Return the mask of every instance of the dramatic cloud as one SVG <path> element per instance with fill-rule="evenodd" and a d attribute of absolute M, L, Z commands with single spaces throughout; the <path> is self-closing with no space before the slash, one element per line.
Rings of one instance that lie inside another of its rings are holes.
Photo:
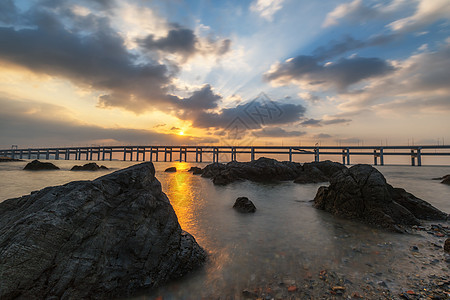
<path fill-rule="evenodd" d="M 302 105 L 298 104 L 284 103 L 280 103 L 273 101 L 268 102 L 255 100 L 248 103 L 235 106 L 237 107 L 223 109 L 218 112 L 198 111 L 192 110 L 184 114 L 184 118 L 191 120 L 194 127 L 209 128 L 218 128 L 230 130 L 248 130 L 259 129 L 267 125 L 287 124 L 299 121 L 303 116 L 306 110 Z"/>
<path fill-rule="evenodd" d="M 282 8 L 282 5 L 284 0 L 255 0 L 250 6 L 250 10 L 256 12 L 263 18 L 267 19 L 268 21 L 272 21 L 273 17 L 276 12 Z"/>
<path fill-rule="evenodd" d="M 355 0 L 351 2 L 338 5 L 334 10 L 327 14 L 326 18 L 322 26 L 324 27 L 328 27 L 336 25 L 343 21 L 353 23 L 365 23 L 371 20 L 379 18 L 387 18 L 392 16 L 396 13 L 408 9 L 412 1 L 404 0 L 394 0 L 386 4 L 375 3 L 373 6 L 366 5 L 362 0 Z M 435 0 L 423 0 L 431 2 Z"/>
<path fill-rule="evenodd" d="M 365 109 L 371 106 L 382 110 L 399 108 L 418 111 L 423 110 L 440 112 L 449 111 L 450 107 L 447 94 L 450 94 L 450 78 L 447 71 L 450 70 L 450 38 L 446 44 L 441 46 L 437 51 L 429 52 L 424 52 L 413 55 L 403 61 L 396 62 L 396 71 L 383 78 L 380 78 L 356 93 L 350 93 L 341 95 L 345 102 L 339 108 L 346 110 Z"/>
<path fill-rule="evenodd" d="M 230 50 L 231 40 L 227 39 L 220 40 L 218 41 L 210 39 L 200 39 L 191 29 L 183 28 L 175 23 L 172 29 L 168 31 L 167 36 L 158 38 L 151 34 L 146 37 L 141 39 L 137 39 L 137 41 L 140 46 L 148 51 L 159 51 L 164 53 L 180 54 L 185 59 L 186 59 L 196 54 L 202 54 L 204 55 L 213 54 L 221 56 L 225 54 Z"/>
<path fill-rule="evenodd" d="M 0 27 L 0 61 L 24 67 L 36 73 L 68 79 L 80 87 L 101 93 L 98 99 L 98 106 L 102 108 L 119 107 L 137 113 L 155 109 L 167 110 L 173 103 L 169 90 L 174 90 L 173 81 L 181 66 L 163 63 L 157 60 L 143 59 L 137 53 L 129 51 L 122 36 L 112 26 L 109 18 L 90 14 L 74 14 L 67 4 L 58 9 L 46 7 L 42 1 L 41 6 L 31 7 L 27 14 L 31 27 Z M 197 51 L 203 51 L 207 48 L 213 52 L 223 54 L 230 49 L 230 40 L 209 41 L 207 47 L 198 48 L 199 40 L 192 30 L 173 25 L 177 28 L 168 32 L 166 37 L 156 38 L 151 34 L 140 43 L 150 51 L 169 53 L 179 53 L 189 57 Z M 192 99 L 191 103 L 195 104 L 196 99 Z M 7 11 L 13 11 L 13 6 Z"/>
<path fill-rule="evenodd" d="M 149 130 L 122 128 L 105 128 L 97 126 L 79 123 L 71 117 L 69 112 L 59 106 L 27 101 L 21 101 L 0 97 L 0 104 L 2 108 L 0 112 L 0 136 L 11 143 L 24 147 L 72 145 L 100 144 L 103 143 L 120 145 L 127 144 L 151 144 L 155 145 L 174 144 L 207 143 L 215 143 L 218 139 L 208 138 L 200 138 L 181 136 L 174 134 L 164 134 Z M 3 145 L 9 147 L 11 145 Z"/>
<path fill-rule="evenodd" d="M 399 19 L 387 25 L 392 30 L 405 32 L 412 31 L 440 20 L 446 20 L 450 19 L 450 3 L 446 0 L 422 0 L 416 1 L 394 0 L 386 4 L 382 4 L 376 3 L 371 6 L 366 4 L 361 0 L 355 0 L 351 2 L 339 5 L 331 12 L 327 16 L 322 27 L 327 27 L 336 25 L 343 21 L 353 23 L 364 23 L 373 19 L 386 19 L 392 17 L 399 13 L 410 12 L 411 8 L 415 7 L 415 11 L 411 16 Z"/>
<path fill-rule="evenodd" d="M 378 58 L 367 58 L 355 56 L 348 58 L 341 58 L 335 62 L 320 63 L 320 59 L 313 56 L 300 55 L 294 58 L 289 59 L 282 63 L 278 63 L 272 66 L 270 70 L 264 75 L 265 80 L 281 85 L 285 85 L 293 83 L 307 89 L 328 88 L 326 89 L 335 88 L 340 91 L 344 90 L 351 85 L 366 79 L 375 77 L 385 75 L 395 70 L 388 62 Z"/>
<path fill-rule="evenodd" d="M 17 8 L 14 3 L 13 0 L 3 0 L 0 2 L 0 24 L 2 23 L 1 22 L 8 23 L 15 21 L 16 18 L 18 14 Z"/>
<path fill-rule="evenodd" d="M 214 93 L 210 85 L 204 85 L 200 90 L 193 92 L 191 96 L 187 98 L 180 98 L 175 96 L 171 96 L 172 101 L 176 107 L 182 109 L 186 109 L 194 111 L 203 110 L 213 109 L 218 107 L 218 103 L 223 99 L 220 95 Z"/>
<path fill-rule="evenodd" d="M 418 5 L 414 15 L 404 18 L 395 21 L 388 25 L 392 30 L 397 31 L 412 31 L 440 20 L 450 20 L 450 2 L 447 0 L 421 0 Z"/>

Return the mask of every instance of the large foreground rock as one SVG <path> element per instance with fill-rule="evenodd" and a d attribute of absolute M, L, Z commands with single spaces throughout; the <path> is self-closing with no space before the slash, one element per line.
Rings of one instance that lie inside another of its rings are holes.
<path fill-rule="evenodd" d="M 261 157 L 257 160 L 249 162 L 231 162 L 226 164 L 214 163 L 207 166 L 203 169 L 202 177 L 211 178 L 214 184 L 224 185 L 241 180 L 247 180 L 259 182 L 283 181 L 294 180 L 299 183 L 307 183 L 328 181 L 330 175 L 339 170 L 347 168 L 340 164 L 329 161 L 308 163 L 302 166 L 300 163 L 284 161 L 281 162 L 274 159 Z"/>
<path fill-rule="evenodd" d="M 180 277 L 203 263 L 206 256 L 204 251 L 190 234 L 181 229 L 174 211 L 166 195 L 162 192 L 160 183 L 156 178 L 153 164 L 149 162 L 133 166 L 104 176 L 92 181 L 78 181 L 55 187 L 49 187 L 20 198 L 10 199 L 0 203 L 0 299 L 20 298 L 25 299 L 59 299 L 114 298 L 133 294 L 139 289 L 156 287 L 173 278 Z"/>
<path fill-rule="evenodd" d="M 27 164 L 24 168 L 24 170 L 30 170 L 34 171 L 41 170 L 59 170 L 60 168 L 51 163 L 47 162 L 41 162 L 38 160 L 33 160 L 33 161 Z"/>
<path fill-rule="evenodd" d="M 428 203 L 420 199 L 400 188 L 394 188 L 387 183 L 383 175 L 376 169 L 369 165 L 356 165 L 348 169 L 345 169 L 334 174 L 331 179 L 329 187 L 320 187 L 314 200 L 315 207 L 345 218 L 354 219 L 380 227 L 395 231 L 402 231 L 402 225 L 416 225 L 420 224 L 419 219 L 430 220 L 447 220 L 448 214 L 442 212 Z"/>

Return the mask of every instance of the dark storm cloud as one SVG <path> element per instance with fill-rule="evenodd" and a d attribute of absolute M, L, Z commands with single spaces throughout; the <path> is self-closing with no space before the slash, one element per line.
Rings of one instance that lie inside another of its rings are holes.
<path fill-rule="evenodd" d="M 52 1 L 40 1 L 26 12 L 27 26 L 11 27 L 0 27 L 0 61 L 24 67 L 36 73 L 66 78 L 79 86 L 99 91 L 103 93 L 98 97 L 98 106 L 103 108 L 112 107 L 120 107 L 138 113 L 153 109 L 170 111 L 173 107 L 178 108 L 189 109 L 188 104 L 173 102 L 173 96 L 169 95 L 168 90 L 173 88 L 172 84 L 174 77 L 181 68 L 174 63 L 164 64 L 148 59 L 144 61 L 126 48 L 122 36 L 111 26 L 109 18 L 90 14 L 83 16 L 74 14 L 70 7 L 70 2 Z M 160 50 L 166 53 L 180 52 L 190 55 L 201 50 L 196 48 L 197 39 L 192 30 L 173 25 L 174 29 L 169 31 L 167 37 L 159 39 L 147 37 L 146 45 L 154 51 Z M 207 103 L 202 107 L 201 98 L 207 96 L 212 97 L 206 89 L 193 94 L 185 103 L 191 103 L 193 109 L 202 109 L 213 108 L 217 106 L 216 100 Z M 224 53 L 229 50 L 229 40 L 210 42 L 216 47 L 209 50 Z M 1 3 L 15 14 L 14 6 L 8 1 Z M 95 1 L 101 5 L 114 5 L 104 1 Z"/>
<path fill-rule="evenodd" d="M 211 86 L 208 84 L 203 86 L 200 90 L 193 92 L 191 96 L 186 98 L 182 98 L 174 96 L 170 96 L 174 104 L 178 108 L 182 109 L 195 110 L 193 111 L 200 110 L 206 110 L 216 108 L 218 107 L 218 103 L 223 99 L 220 95 L 214 93 Z"/>
<path fill-rule="evenodd" d="M 207 55 L 210 54 L 214 54 L 221 56 L 227 53 L 231 47 L 231 40 L 227 39 L 219 40 L 210 39 L 202 40 L 190 29 L 184 28 L 177 24 L 172 24 L 172 29 L 166 34 L 168 36 L 156 38 L 153 34 L 149 34 L 146 38 L 137 39 L 137 42 L 141 48 L 151 52 L 158 51 L 166 53 L 179 54 L 183 56 L 186 59 L 197 54 Z"/>
<path fill-rule="evenodd" d="M 253 131 L 253 135 L 256 137 L 292 137 L 301 136 L 306 134 L 306 132 L 300 131 L 287 131 L 279 127 L 269 127 L 262 129 Z"/>
<path fill-rule="evenodd" d="M 136 64 L 134 55 L 130 54 L 125 47 L 123 40 L 110 26 L 108 20 L 104 18 L 93 18 L 90 14 L 85 18 L 91 25 L 89 34 L 80 33 L 73 29 L 65 28 L 52 12 L 38 9 L 33 14 L 37 28 L 17 30 L 11 27 L 0 27 L 0 60 L 25 67 L 35 72 L 67 78 L 79 85 L 108 92 L 99 99 L 101 106 L 118 106 L 134 111 L 138 111 L 148 108 L 152 102 L 163 101 L 166 94 L 165 86 L 169 83 L 171 78 L 167 66 L 154 62 Z"/>
<path fill-rule="evenodd" d="M 390 64 L 383 60 L 378 58 L 353 57 L 347 58 L 342 58 L 334 62 L 324 64 L 319 58 L 312 56 L 300 55 L 276 66 L 276 68 L 266 73 L 263 77 L 268 81 L 278 81 L 284 83 L 296 82 L 300 81 L 304 84 L 313 85 L 320 85 L 328 88 L 335 87 L 339 90 L 344 90 L 349 86 L 362 80 L 387 74 L 395 70 Z"/>
<path fill-rule="evenodd" d="M 15 21 L 17 17 L 18 13 L 17 8 L 14 3 L 13 0 L 4 0 L 0 1 L 0 22 L 9 23 Z"/>
<path fill-rule="evenodd" d="M 146 38 L 138 40 L 139 45 L 144 48 L 151 51 L 158 50 L 167 52 L 172 53 L 180 53 L 185 56 L 191 56 L 197 51 L 196 44 L 198 40 L 194 32 L 190 29 L 182 28 L 178 27 L 169 31 L 166 37 L 155 39 L 153 34 L 148 35 Z"/>
<path fill-rule="evenodd" d="M 339 40 L 334 40 L 327 43 L 327 46 L 321 46 L 317 48 L 313 51 L 313 56 L 319 61 L 330 59 L 337 56 L 341 55 L 353 50 L 361 49 L 366 47 L 379 46 L 389 43 L 400 36 L 397 34 L 381 34 L 370 37 L 366 40 L 357 40 L 350 36 L 345 36 Z"/>
<path fill-rule="evenodd" d="M 266 125 L 287 124 L 298 121 L 303 117 L 306 110 L 304 106 L 298 104 L 282 103 L 278 103 L 274 101 L 264 102 L 253 101 L 248 103 L 235 106 L 237 107 L 223 109 L 219 112 L 196 111 L 194 110 L 184 114 L 184 117 L 192 121 L 195 127 L 210 128 L 221 128 L 226 129 L 237 128 L 240 130 L 249 130 L 258 129 Z"/>

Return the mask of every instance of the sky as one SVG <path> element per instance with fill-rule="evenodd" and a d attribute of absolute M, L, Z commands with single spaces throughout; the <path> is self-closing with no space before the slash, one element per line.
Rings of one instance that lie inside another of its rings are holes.
<path fill-rule="evenodd" d="M 102 145 L 302 145 L 436 145 L 450 142 L 450 0 L 352 0 L 348 1 L 258 0 L 206 1 L 160 0 L 1 0 L 0 8 L 0 148 L 6 149 L 18 144 L 19 148 L 36 147 Z"/>

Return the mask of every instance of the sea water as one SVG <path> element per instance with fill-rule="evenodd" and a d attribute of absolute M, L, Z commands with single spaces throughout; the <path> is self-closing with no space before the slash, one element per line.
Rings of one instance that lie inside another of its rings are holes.
<path fill-rule="evenodd" d="M 266 184 L 243 181 L 224 186 L 216 186 L 208 179 L 186 172 L 192 166 L 204 167 L 207 163 L 155 162 L 156 175 L 176 212 L 181 227 L 192 234 L 200 245 L 208 252 L 208 260 L 202 268 L 178 280 L 153 291 L 144 291 L 139 299 L 161 296 L 165 299 L 240 298 L 242 290 L 251 289 L 280 284 L 301 285 L 304 279 L 316 275 L 323 270 L 331 270 L 348 278 L 349 289 L 361 292 L 362 285 L 382 281 L 391 290 L 397 292 L 404 290 L 410 284 L 411 276 L 422 277 L 433 274 L 446 276 L 449 267 L 442 258 L 443 251 L 430 248 L 431 244 L 442 245 L 444 240 L 428 234 L 397 234 L 371 228 L 356 222 L 340 219 L 314 208 L 311 202 L 320 186 L 328 183 L 310 184 L 297 184 L 290 182 Z M 73 165 L 86 163 L 82 161 L 62 161 L 51 161 L 62 170 L 33 172 L 22 170 L 27 162 L 0 163 L 0 202 L 8 198 L 17 197 L 48 186 L 58 185 L 77 180 L 90 180 L 138 162 L 109 161 L 99 162 L 111 169 L 94 172 L 86 171 L 69 171 Z M 378 166 L 390 185 L 402 188 L 446 212 L 450 213 L 450 186 L 442 184 L 432 178 L 450 174 L 450 167 L 442 166 Z M 258 207 L 255 214 L 241 214 L 232 209 L 235 199 L 241 196 L 248 197 Z M 163 171 L 170 166 L 178 167 L 177 173 L 167 173 Z M 411 246 L 418 246 L 421 255 L 411 255 Z M 438 262 L 429 265 L 430 257 L 437 258 Z"/>

